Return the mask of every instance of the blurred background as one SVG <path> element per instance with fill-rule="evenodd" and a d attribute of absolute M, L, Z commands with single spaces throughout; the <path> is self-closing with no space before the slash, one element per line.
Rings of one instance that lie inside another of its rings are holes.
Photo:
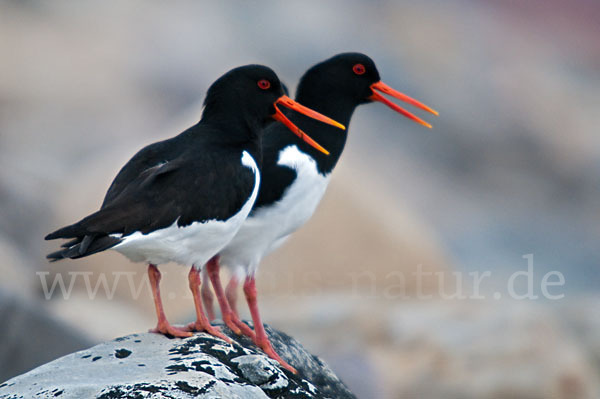
<path fill-rule="evenodd" d="M 280 250 L 265 260 L 259 274 L 259 297 L 265 322 L 298 338 L 308 349 L 324 358 L 360 398 L 600 398 L 600 129 L 600 3 L 594 0 L 475 1 L 471 0 L 246 2 L 76 1 L 7 0 L 0 3 L 0 316 L 0 382 L 57 357 L 105 340 L 154 327 L 155 315 L 143 265 L 133 264 L 114 252 L 48 265 L 44 256 L 58 244 L 43 242 L 44 235 L 97 209 L 116 171 L 142 146 L 175 135 L 199 119 L 205 90 L 224 72 L 243 63 L 269 64 L 292 90 L 305 69 L 339 52 L 361 51 L 374 58 L 384 82 L 440 111 L 440 117 L 420 114 L 435 126 L 430 131 L 377 104 L 360 106 L 351 121 L 348 144 L 325 197 L 313 219 Z M 193 319 L 193 306 L 187 291 L 187 268 L 167 264 L 162 285 L 169 319 L 178 324 Z M 558 283 L 544 292 L 541 287 L 547 272 L 558 271 L 546 280 Z M 476 276 L 484 276 L 478 289 L 473 285 Z"/>

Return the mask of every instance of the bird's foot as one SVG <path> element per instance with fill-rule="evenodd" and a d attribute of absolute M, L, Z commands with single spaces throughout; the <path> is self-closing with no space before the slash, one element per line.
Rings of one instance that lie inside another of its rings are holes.
<path fill-rule="evenodd" d="M 223 316 L 223 321 L 235 334 L 240 335 L 244 334 L 249 337 L 254 341 L 256 341 L 256 336 L 254 332 L 248 325 L 244 323 L 232 312 Z"/>
<path fill-rule="evenodd" d="M 191 337 L 193 334 L 190 332 L 180 328 L 172 326 L 168 323 L 161 323 L 159 322 L 156 328 L 148 330 L 152 333 L 156 333 L 179 338 L 184 338 Z"/>
<path fill-rule="evenodd" d="M 276 353 L 267 337 L 264 337 L 264 339 L 258 339 L 254 340 L 255 344 L 262 349 L 264 353 L 268 355 L 271 358 L 279 362 L 281 366 L 294 374 L 297 374 L 297 370 L 285 361 Z"/>
<path fill-rule="evenodd" d="M 230 344 L 232 343 L 232 340 L 221 332 L 220 328 L 213 326 L 209 324 L 207 325 L 199 321 L 194 322 L 190 323 L 183 328 L 187 331 L 198 332 L 205 332 L 211 335 L 221 339 L 225 341 Z"/>
<path fill-rule="evenodd" d="M 240 328 L 230 315 L 223 315 L 222 318 L 223 318 L 223 322 L 237 335 L 242 335 L 242 332 Z"/>

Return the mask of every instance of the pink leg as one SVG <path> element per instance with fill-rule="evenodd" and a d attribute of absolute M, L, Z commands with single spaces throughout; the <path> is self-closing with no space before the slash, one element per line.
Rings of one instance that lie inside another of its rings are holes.
<path fill-rule="evenodd" d="M 254 340 L 255 334 L 250 327 L 249 327 L 236 316 L 231 309 L 222 287 L 219 275 L 219 258 L 218 255 L 209 260 L 206 266 L 208 274 L 210 279 L 221 310 L 223 321 L 232 331 L 239 335 L 244 334 L 250 337 Z"/>
<path fill-rule="evenodd" d="M 193 336 L 191 333 L 173 326 L 167 321 L 164 311 L 160 294 L 159 284 L 161 277 L 161 273 L 155 265 L 149 263 L 148 270 L 148 274 L 153 295 L 158 322 L 156 327 L 149 332 L 160 333 L 164 335 L 169 335 L 180 338 Z"/>
<path fill-rule="evenodd" d="M 202 298 L 207 315 L 208 320 L 212 322 L 215 318 L 213 294 L 209 284 L 203 284 L 201 287 L 201 292 Z M 206 272 L 206 268 L 203 271 L 203 277 L 205 278 L 207 277 Z"/>
<path fill-rule="evenodd" d="M 239 282 L 238 276 L 234 274 L 231 278 L 225 289 L 226 293 L 226 297 L 230 307 L 233 313 L 239 318 L 239 313 L 237 307 L 238 288 Z"/>
<path fill-rule="evenodd" d="M 206 316 L 203 309 L 200 288 L 201 284 L 200 273 L 193 265 L 188 276 L 189 282 L 189 287 L 193 295 L 197 318 L 196 322 L 191 323 L 185 328 L 191 331 L 204 331 L 212 335 L 222 339 L 231 344 L 231 339 L 224 335 L 219 328 L 211 325 Z"/>
<path fill-rule="evenodd" d="M 253 321 L 256 335 L 255 344 L 261 348 L 269 357 L 276 360 L 285 368 L 295 374 L 298 372 L 280 357 L 273 348 L 268 338 L 260 317 L 257 301 L 257 291 L 254 276 L 247 276 L 244 285 L 244 290 Z"/>

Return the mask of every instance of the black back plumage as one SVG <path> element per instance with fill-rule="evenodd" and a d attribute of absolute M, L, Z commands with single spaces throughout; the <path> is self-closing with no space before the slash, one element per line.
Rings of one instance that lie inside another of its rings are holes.
<path fill-rule="evenodd" d="M 380 80 L 379 73 L 372 59 L 362 53 L 341 53 L 312 67 L 302 76 L 297 89 L 296 100 L 304 105 L 332 118 L 346 126 L 346 131 L 319 122 L 296 113 L 289 113 L 288 118 L 330 152 L 329 156 L 319 152 L 296 136 L 281 134 L 282 125 L 275 124 L 268 127 L 263 136 L 263 161 L 261 177 L 262 181 L 258 197 L 253 212 L 262 207 L 267 206 L 281 199 L 286 189 L 292 184 L 296 177 L 296 172 L 287 166 L 277 165 L 279 159 L 280 151 L 290 145 L 296 145 L 300 150 L 315 159 L 319 173 L 325 175 L 330 173 L 337 163 L 344 149 L 351 118 L 356 106 L 371 101 L 367 98 L 373 94 L 370 85 Z M 353 72 L 353 67 L 356 63 L 364 65 L 366 73 L 359 75 Z"/>
<path fill-rule="evenodd" d="M 238 212 L 250 196 L 255 183 L 254 172 L 241 164 L 242 153 L 246 150 L 259 164 L 261 157 L 260 135 L 265 125 L 270 122 L 269 116 L 274 112 L 273 103 L 283 92 L 280 82 L 272 70 L 264 66 L 251 65 L 234 69 L 221 77 L 208 89 L 203 116 L 200 122 L 173 138 L 152 144 L 139 151 L 120 171 L 112 183 L 104 199 L 101 209 L 76 223 L 62 228 L 46 236 L 46 239 L 71 238 L 60 250 L 49 255 L 48 259 L 76 258 L 89 255 L 111 247 L 119 243 L 122 237 L 138 231 L 144 234 L 169 226 L 176 222 L 180 226 L 211 220 L 226 220 Z M 270 89 L 261 89 L 255 83 L 263 78 L 271 83 Z"/>

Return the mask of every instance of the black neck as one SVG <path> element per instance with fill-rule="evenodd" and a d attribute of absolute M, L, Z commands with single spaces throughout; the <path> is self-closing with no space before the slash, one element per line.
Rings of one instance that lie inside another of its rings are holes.
<path fill-rule="evenodd" d="M 349 128 L 349 124 L 353 113 L 357 105 L 356 101 L 344 95 L 335 96 L 333 92 L 325 96 L 322 95 L 323 90 L 319 93 L 312 93 L 306 90 L 299 90 L 296 99 L 299 103 L 327 116 L 346 126 L 346 131 L 315 120 L 294 112 L 290 115 L 290 119 L 295 123 L 308 135 L 330 152 L 329 156 L 322 153 L 298 138 L 297 141 L 301 147 L 301 150 L 309 154 L 317 161 L 319 172 L 323 174 L 327 174 L 331 172 L 336 165 L 343 151 L 346 141 Z"/>
<path fill-rule="evenodd" d="M 261 128 L 257 123 L 253 123 L 244 118 L 234 114 L 223 116 L 216 116 L 205 109 L 202 119 L 196 124 L 183 133 L 190 141 L 190 145 L 199 141 L 204 145 L 213 146 L 217 148 L 233 148 L 249 152 L 260 167 L 262 160 L 262 132 Z M 201 127 L 205 129 L 198 129 Z"/>

